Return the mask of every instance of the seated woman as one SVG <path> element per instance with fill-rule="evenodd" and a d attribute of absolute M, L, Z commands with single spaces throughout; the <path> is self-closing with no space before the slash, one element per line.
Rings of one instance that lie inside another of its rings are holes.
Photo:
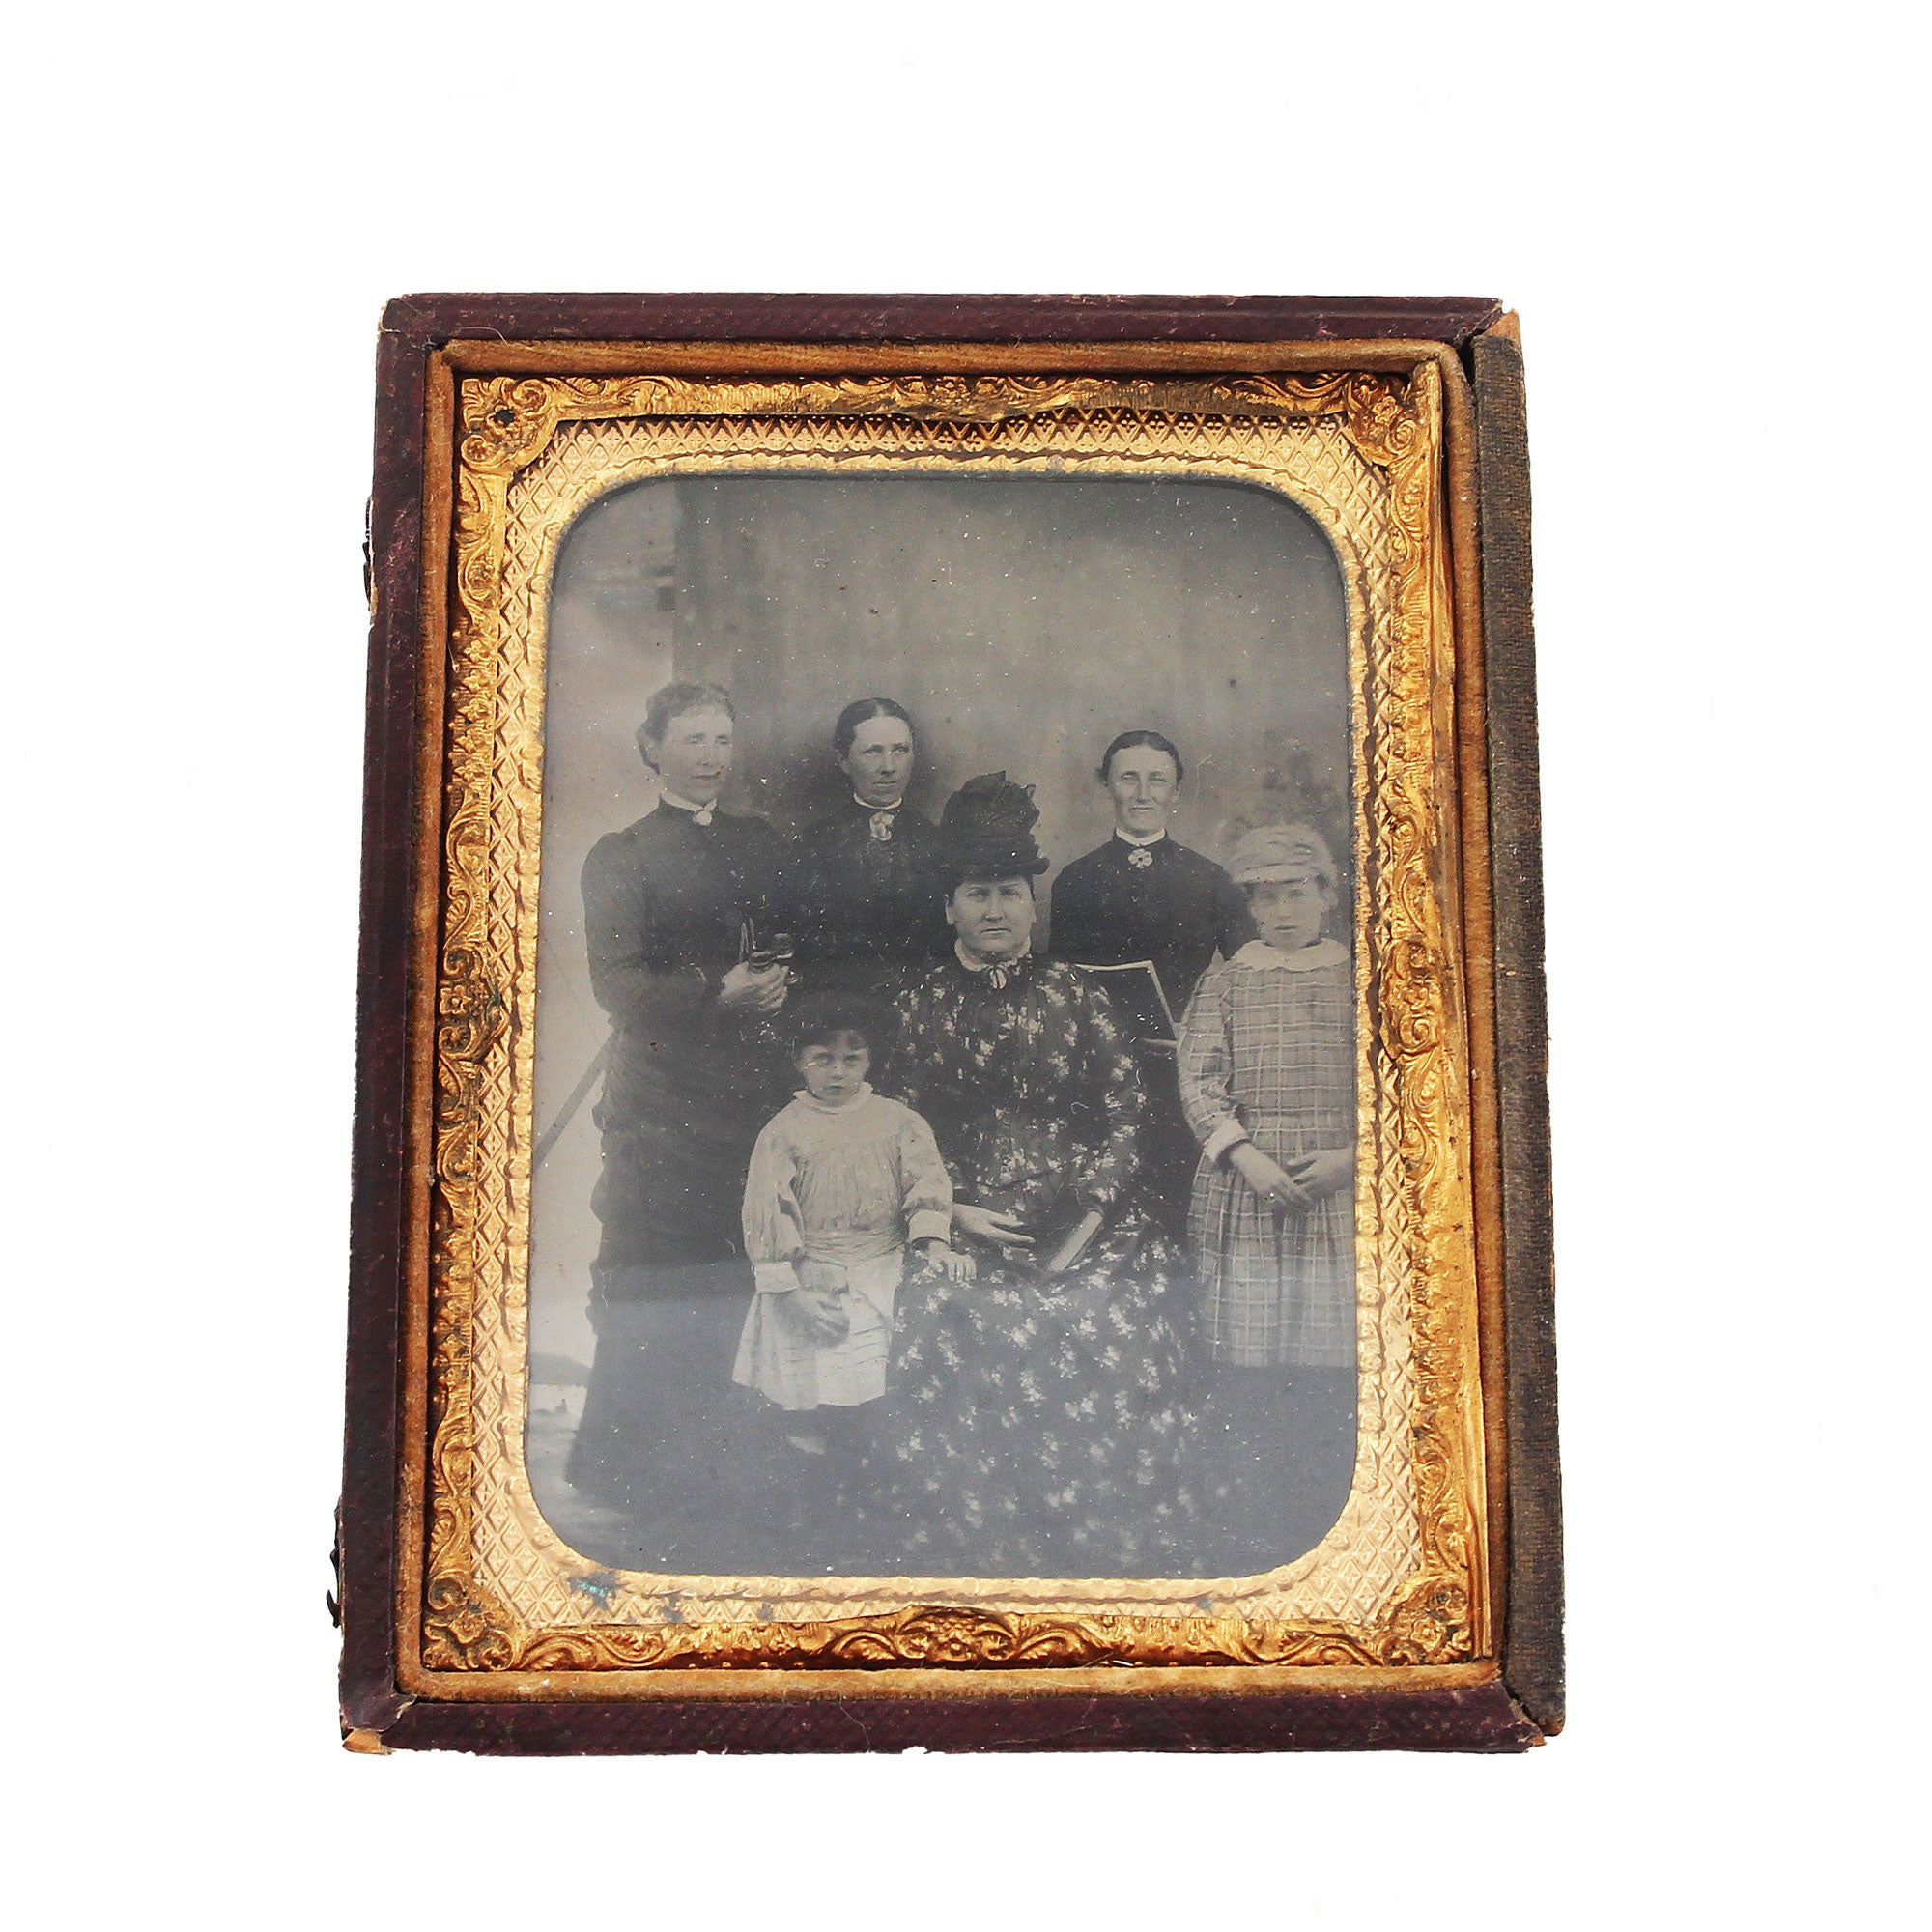
<path fill-rule="evenodd" d="M 1054 883 L 1050 946 L 1054 956 L 1081 965 L 1115 966 L 1141 961 L 1151 962 L 1177 1024 L 1215 955 L 1229 959 L 1257 933 L 1245 898 L 1224 868 L 1168 836 L 1168 822 L 1185 771 L 1175 742 L 1152 729 L 1121 732 L 1107 747 L 1096 774 L 1113 805 L 1114 828 L 1106 843 L 1067 865 Z M 1173 1043 L 1141 1041 L 1135 1050 L 1151 1106 L 1142 1148 L 1143 1187 L 1150 1207 L 1176 1239 L 1184 1239 L 1197 1149 L 1181 1111 Z"/>
<path fill-rule="evenodd" d="M 941 824 L 953 955 L 900 995 L 895 1091 L 930 1122 L 953 1185 L 953 1234 L 977 1264 L 977 1280 L 929 1260 L 906 1275 L 875 1456 L 901 1563 L 913 1573 L 1059 1576 L 1161 1574 L 1191 1508 L 1179 1477 L 1188 1418 L 1180 1398 L 1184 1314 L 1191 1295 L 1176 1247 L 1130 1201 L 1145 1100 L 1129 1048 L 1105 998 L 1072 969 L 1033 955 L 1034 878 L 1047 867 L 1031 835 L 1038 814 L 1029 791 L 997 773 L 973 780 L 949 801 Z"/>

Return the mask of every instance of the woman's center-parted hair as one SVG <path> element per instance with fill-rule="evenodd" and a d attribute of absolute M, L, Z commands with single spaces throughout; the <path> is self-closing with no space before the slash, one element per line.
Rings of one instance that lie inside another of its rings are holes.
<path fill-rule="evenodd" d="M 1176 785 L 1184 779 L 1184 767 L 1179 749 L 1172 740 L 1163 733 L 1151 729 L 1134 729 L 1118 734 L 1109 744 L 1096 770 L 1096 777 L 1103 786 L 1110 781 L 1113 759 L 1123 751 L 1144 747 L 1164 753 L 1174 763 Z"/>
<path fill-rule="evenodd" d="M 654 770 L 658 769 L 649 748 L 653 744 L 661 745 L 671 724 L 684 714 L 702 709 L 720 709 L 735 724 L 735 704 L 728 688 L 710 682 L 679 681 L 663 686 L 649 700 L 644 719 L 636 731 L 637 745 L 644 762 Z"/>
<path fill-rule="evenodd" d="M 917 741 L 917 728 L 909 713 L 900 703 L 889 698 L 873 696 L 855 700 L 844 707 L 837 721 L 834 733 L 835 754 L 841 759 L 850 753 L 860 725 L 884 716 L 903 722 Z"/>

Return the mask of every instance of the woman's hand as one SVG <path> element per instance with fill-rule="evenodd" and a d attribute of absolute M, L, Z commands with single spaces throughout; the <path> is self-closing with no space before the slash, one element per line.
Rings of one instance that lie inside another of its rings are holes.
<path fill-rule="evenodd" d="M 1355 1157 L 1353 1148 L 1319 1150 L 1291 1160 L 1287 1165 L 1287 1171 L 1308 1195 L 1316 1199 L 1326 1197 L 1350 1184 L 1354 1177 Z"/>
<path fill-rule="evenodd" d="M 1003 1246 L 1031 1249 L 1034 1244 L 1032 1238 L 1021 1232 L 1024 1224 L 1013 1215 L 998 1213 L 970 1204 L 955 1203 L 952 1209 L 953 1226 L 967 1236 Z"/>
<path fill-rule="evenodd" d="M 729 1009 L 742 1009 L 760 1014 L 774 1013 L 783 1005 L 786 996 L 790 968 L 779 963 L 759 966 L 741 960 L 732 966 L 722 978 L 717 997 L 720 1006 Z"/>
<path fill-rule="evenodd" d="M 1313 1206 L 1316 1197 L 1304 1187 L 1292 1173 L 1263 1153 L 1251 1143 L 1241 1143 L 1229 1155 L 1229 1163 L 1252 1190 L 1271 1205 L 1304 1211 Z"/>

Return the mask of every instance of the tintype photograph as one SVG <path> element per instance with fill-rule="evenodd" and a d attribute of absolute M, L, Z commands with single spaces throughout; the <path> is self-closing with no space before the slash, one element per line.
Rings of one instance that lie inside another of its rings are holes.
<path fill-rule="evenodd" d="M 1278 494 L 1216 481 L 970 475 L 667 477 L 612 492 L 577 517 L 561 541 L 550 596 L 529 1293 L 528 1466 L 536 1503 L 563 1540 L 614 1570 L 679 1574 L 1221 1577 L 1273 1572 L 1321 1541 L 1348 1496 L 1355 1450 L 1357 1010 L 1352 941 L 1348 609 L 1336 554 L 1313 518 Z"/>
<path fill-rule="evenodd" d="M 511 1748 L 698 1748 L 719 1722 L 772 1748 L 846 1747 L 812 1709 L 856 1697 L 902 1743 L 1025 1735 L 1031 1698 L 1094 1694 L 1109 1714 L 1089 1743 L 1442 1737 L 1517 1748 L 1536 1733 L 1501 1684 L 1507 1565 L 1538 1558 L 1541 1419 L 1534 1331 L 1509 1354 L 1498 996 L 1508 1000 L 1490 884 L 1486 625 L 1511 639 L 1476 540 L 1479 378 L 1515 354 L 1493 304 L 1256 308 L 1304 337 L 1169 342 L 827 339 L 769 343 L 611 338 L 639 315 L 628 298 L 551 298 L 567 339 L 458 335 L 407 315 L 386 367 L 411 390 L 375 526 L 421 532 L 385 562 L 376 619 L 391 752 L 372 764 L 377 837 L 412 825 L 406 890 L 364 927 L 390 950 L 369 1022 L 394 1098 L 367 1111 L 366 1245 L 350 1446 L 370 1445 L 344 1535 L 385 1622 L 347 1664 L 412 1704 L 356 1733 L 471 1736 L 485 1710 Z M 1514 1034 L 1528 1104 L 1519 1195 L 1535 1210 L 1538 1009 Z M 1125 326 L 1021 298 L 984 327 Z M 1532 1318 L 1545 1282 L 1529 1236 L 1515 1249 Z"/>

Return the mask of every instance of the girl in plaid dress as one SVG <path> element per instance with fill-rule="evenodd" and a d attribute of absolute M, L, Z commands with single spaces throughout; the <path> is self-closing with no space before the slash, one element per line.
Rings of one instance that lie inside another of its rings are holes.
<path fill-rule="evenodd" d="M 1229 868 L 1246 894 L 1261 936 L 1206 975 L 1183 1019 L 1179 1057 L 1182 1110 L 1203 1151 L 1191 1196 L 1189 1231 L 1204 1296 L 1203 1334 L 1211 1361 L 1238 1370 L 1352 1370 L 1355 1361 L 1354 1150 L 1356 1131 L 1354 997 L 1349 952 L 1322 928 L 1337 901 L 1333 862 L 1320 835 L 1304 826 L 1267 826 L 1244 836 Z"/>

